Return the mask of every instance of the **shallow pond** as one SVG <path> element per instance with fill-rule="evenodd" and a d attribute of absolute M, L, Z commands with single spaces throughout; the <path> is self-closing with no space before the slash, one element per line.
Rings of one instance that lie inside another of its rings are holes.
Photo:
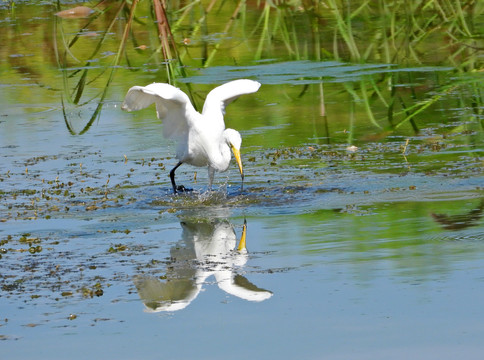
<path fill-rule="evenodd" d="M 293 43 L 280 40 L 268 55 L 264 29 L 257 28 L 244 45 L 242 35 L 262 18 L 274 22 L 274 12 L 288 9 L 246 8 L 244 28 L 230 29 L 219 19 L 236 11 L 224 4 L 217 16 L 208 19 L 211 31 L 199 35 L 180 19 L 187 9 L 173 10 L 177 41 L 188 43 L 184 38 L 193 30 L 190 47 L 184 55 L 184 75 L 176 78 L 177 86 L 190 93 L 199 109 L 208 91 L 219 83 L 242 77 L 255 78 L 263 84 L 258 93 L 242 97 L 227 108 L 226 124 L 241 131 L 245 179 L 243 187 L 235 164 L 224 174 L 216 174 L 214 192 L 207 191 L 207 170 L 181 166 L 176 178 L 194 192 L 173 196 L 168 172 L 176 163 L 173 144 L 162 138 L 162 128 L 152 108 L 130 114 L 119 108 L 129 86 L 167 80 L 163 62 L 128 43 L 129 64 L 105 65 L 121 38 L 122 26 L 114 27 L 99 53 L 89 58 L 107 23 L 82 26 L 88 20 L 54 17 L 54 13 L 69 6 L 56 7 L 42 3 L 18 2 L 15 7 L 2 5 L 3 49 L 0 88 L 0 333 L 2 359 L 50 358 L 185 359 L 299 358 L 356 359 L 479 359 L 483 351 L 484 254 L 483 93 L 479 51 L 462 60 L 468 70 L 472 59 L 475 70 L 466 72 L 439 52 L 419 64 L 371 58 L 367 61 L 354 61 L 355 51 L 343 35 L 340 53 L 322 59 L 283 52 Z M 61 61 L 62 40 L 78 33 L 83 48 L 68 50 L 85 61 L 76 65 Z M 205 48 L 218 51 L 211 65 L 203 68 L 198 56 Z M 294 10 L 294 24 L 304 29 L 301 8 Z M 157 36 L 136 30 L 141 39 L 152 45 Z M 340 24 L 328 15 L 319 20 L 337 29 Z M 356 28 L 367 20 L 360 12 L 353 20 Z M 318 46 L 333 51 L 324 35 Z M 93 80 L 76 86 L 82 75 Z M 76 94 L 86 100 L 69 102 Z M 104 70 L 117 69 L 113 78 Z M 280 35 L 273 26 L 273 38 Z"/>

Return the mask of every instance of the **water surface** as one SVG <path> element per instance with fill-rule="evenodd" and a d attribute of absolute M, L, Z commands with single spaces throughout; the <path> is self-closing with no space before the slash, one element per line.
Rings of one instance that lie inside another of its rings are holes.
<path fill-rule="evenodd" d="M 129 86 L 169 80 L 164 62 L 131 44 L 126 48 L 131 62 L 115 67 L 109 64 L 121 38 L 122 26 L 111 31 L 100 52 L 89 58 L 107 25 L 100 20 L 82 29 L 85 19 L 61 19 L 52 15 L 59 10 L 47 4 L 19 2 L 15 10 L 2 4 L 5 52 L 1 65 L 0 160 L 0 338 L 5 359 L 106 357 L 110 358 L 239 359 L 250 357 L 320 359 L 429 359 L 480 358 L 483 348 L 484 228 L 482 94 L 478 56 L 467 54 L 463 67 L 435 52 L 435 60 L 423 55 L 421 63 L 401 60 L 397 51 L 393 62 L 375 58 L 356 61 L 350 44 L 340 39 L 343 52 L 328 55 L 334 48 L 326 44 L 325 32 L 338 27 L 335 18 L 324 18 L 333 28 L 320 30 L 327 59 L 285 53 L 289 43 L 266 43 L 272 55 L 256 51 L 265 34 L 259 27 L 245 43 L 239 40 L 247 35 L 240 26 L 224 37 L 221 16 L 235 9 L 223 7 L 219 16 L 210 20 L 211 35 L 194 33 L 183 59 L 185 76 L 177 65 L 175 84 L 191 95 L 199 109 L 208 91 L 219 83 L 245 76 L 263 83 L 258 93 L 240 98 L 227 108 L 226 125 L 239 130 L 243 136 L 242 157 L 246 176 L 243 188 L 235 165 L 215 178 L 215 192 L 207 191 L 207 170 L 181 166 L 176 179 L 195 191 L 174 197 L 167 172 L 176 164 L 173 144 L 162 138 L 162 128 L 152 109 L 127 114 L 119 109 Z M 204 68 L 198 54 L 219 44 L 213 63 Z M 64 54 L 62 36 L 70 38 L 81 35 L 71 57 Z M 264 9 L 248 7 L 244 25 L 256 24 Z M 149 45 L 157 36 L 134 27 L 137 39 Z M 299 9 L 292 14 L 300 32 L 306 31 L 300 17 L 310 14 Z M 182 22 L 174 38 L 188 36 L 190 27 Z M 87 79 L 81 95 L 76 85 L 87 68 Z M 149 10 L 142 8 L 141 21 L 150 20 Z M 309 40 L 301 35 L 298 44 L 302 49 Z M 104 93 L 111 68 L 117 69 Z M 477 71 L 465 72 L 472 60 Z M 172 19 L 183 13 L 172 8 Z M 70 103 L 77 93 L 82 100 Z M 368 20 L 361 14 L 357 23 Z M 61 54 L 51 53 L 56 45 Z M 40 16 L 31 17 L 34 8 Z"/>

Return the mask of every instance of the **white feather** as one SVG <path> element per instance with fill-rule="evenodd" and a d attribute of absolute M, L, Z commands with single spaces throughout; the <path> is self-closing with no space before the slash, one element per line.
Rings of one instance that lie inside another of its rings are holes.
<path fill-rule="evenodd" d="M 230 152 L 231 146 L 239 152 L 241 143 L 240 135 L 234 130 L 225 128 L 223 116 L 227 105 L 242 95 L 257 92 L 261 85 L 256 81 L 245 79 L 239 79 L 227 83 L 215 88 L 208 94 L 201 114 L 195 110 L 188 97 L 183 91 L 171 85 L 162 83 L 154 83 L 147 86 L 135 86 L 129 89 L 122 106 L 122 110 L 133 111 L 143 109 L 155 103 L 158 118 L 163 122 L 163 135 L 167 138 L 175 140 L 177 144 L 177 157 L 181 163 L 186 163 L 196 166 L 209 166 L 209 181 L 211 186 L 214 171 L 224 171 L 228 168 L 231 156 Z M 242 166 L 239 158 L 238 164 L 243 177 Z M 173 179 L 172 184 L 176 193 L 176 187 Z"/>

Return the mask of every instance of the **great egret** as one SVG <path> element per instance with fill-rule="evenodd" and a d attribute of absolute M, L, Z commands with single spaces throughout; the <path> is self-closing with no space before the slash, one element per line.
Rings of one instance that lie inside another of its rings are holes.
<path fill-rule="evenodd" d="M 233 152 L 238 165 L 243 182 L 244 177 L 242 164 L 240 156 L 240 148 L 242 140 L 240 133 L 232 129 L 225 129 L 224 119 L 225 107 L 241 95 L 257 92 L 261 84 L 256 81 L 245 79 L 238 79 L 212 89 L 207 96 L 201 114 L 195 110 L 188 97 L 183 91 L 171 85 L 163 83 L 153 83 L 147 86 L 134 86 L 130 88 L 125 98 L 122 109 L 128 111 L 140 110 L 155 103 L 158 118 L 163 121 L 163 133 L 164 137 L 175 140 L 177 144 L 176 156 L 179 161 L 175 167 L 170 171 L 170 177 L 174 193 L 184 190 L 183 186 L 177 187 L 175 181 L 175 170 L 184 163 L 200 167 L 208 166 L 209 186 L 211 190 L 215 171 L 222 172 L 228 169 L 231 157 L 230 150 Z"/>

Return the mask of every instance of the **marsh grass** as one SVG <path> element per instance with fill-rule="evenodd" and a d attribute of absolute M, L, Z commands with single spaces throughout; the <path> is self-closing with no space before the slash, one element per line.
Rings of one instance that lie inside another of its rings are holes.
<path fill-rule="evenodd" d="M 56 19 L 55 31 L 58 41 L 55 45 L 58 62 L 63 74 L 64 93 L 62 101 L 73 106 L 81 106 L 96 101 L 98 105 L 87 123 L 78 134 L 84 133 L 98 117 L 117 67 L 125 65 L 133 71 L 138 71 L 136 64 L 145 61 L 154 62 L 165 75 L 165 81 L 175 85 L 193 67 L 205 68 L 232 61 L 237 64 L 250 62 L 292 60 L 334 60 L 359 64 L 373 63 L 398 64 L 399 68 L 426 66 L 452 66 L 456 75 L 440 83 L 438 78 L 425 92 L 412 77 L 412 73 L 386 72 L 369 76 L 358 82 L 347 82 L 341 87 L 366 111 L 367 119 L 377 130 L 386 134 L 408 124 L 416 134 L 419 130 L 418 119 L 431 107 L 451 94 L 461 91 L 470 92 L 471 96 L 462 99 L 462 106 L 470 108 L 482 127 L 483 90 L 482 86 L 484 35 L 480 20 L 484 13 L 484 3 L 477 1 L 422 0 L 402 1 L 336 0 L 314 1 L 259 1 L 255 3 L 239 0 L 235 2 L 197 1 L 188 3 L 154 0 L 142 3 L 122 1 L 102 2 L 96 6 L 97 11 L 83 22 L 74 36 L 69 36 L 64 28 L 64 19 Z M 81 29 L 88 29 L 101 20 L 104 28 L 87 59 L 78 59 L 76 47 L 80 42 Z M 93 66 L 101 51 L 114 47 L 115 59 L 105 66 Z M 104 85 L 101 94 L 91 94 L 87 89 L 103 78 Z M 123 28 L 116 45 L 108 35 L 120 24 Z M 185 83 L 185 88 L 196 107 L 198 98 L 193 94 L 190 84 Z M 324 114 L 323 78 L 321 78 L 320 92 L 322 114 Z M 66 125 L 71 133 L 77 133 L 69 123 L 68 114 L 64 111 Z M 376 107 L 385 107 L 385 118 L 375 111 Z M 409 84 L 404 92 L 401 88 L 402 82 Z M 307 89 L 303 89 L 300 96 L 304 95 Z"/>
<path fill-rule="evenodd" d="M 136 11 L 139 1 L 135 0 L 131 2 L 124 0 L 110 4 L 98 3 L 98 7 L 106 6 L 98 11 L 85 22 L 79 31 L 69 40 L 61 22 L 65 20 L 56 18 L 54 23 L 55 41 L 59 36 L 62 44 L 54 43 L 55 53 L 58 65 L 62 71 L 64 90 L 61 98 L 65 124 L 71 134 L 77 134 L 81 135 L 86 132 L 99 117 L 107 94 L 121 60 L 125 55 L 126 63 L 130 62 L 125 53 L 126 44 L 131 34 L 131 27 L 135 19 Z M 164 6 L 160 0 L 153 0 L 153 9 L 156 20 L 152 22 L 157 26 L 160 44 L 155 52 L 162 52 L 168 78 L 174 71 L 171 59 L 178 56 L 176 47 L 174 43 Z M 74 54 L 73 50 L 82 33 L 82 29 L 87 29 L 101 17 L 107 18 L 107 24 L 101 33 L 100 37 L 91 53 L 80 68 L 72 67 L 71 63 L 83 63 Z M 98 104 L 89 119 L 82 129 L 77 133 L 71 125 L 66 110 L 66 102 L 75 106 L 82 106 L 90 103 L 95 100 Z M 91 65 L 97 62 L 100 50 L 109 47 L 108 40 L 110 34 L 122 15 L 126 18 L 119 42 L 115 44 L 116 48 L 114 60 L 106 66 Z M 85 95 L 86 89 L 91 83 L 104 80 L 101 93 L 94 96 L 84 101 L 80 101 Z M 60 1 L 56 4 L 60 10 Z"/>

